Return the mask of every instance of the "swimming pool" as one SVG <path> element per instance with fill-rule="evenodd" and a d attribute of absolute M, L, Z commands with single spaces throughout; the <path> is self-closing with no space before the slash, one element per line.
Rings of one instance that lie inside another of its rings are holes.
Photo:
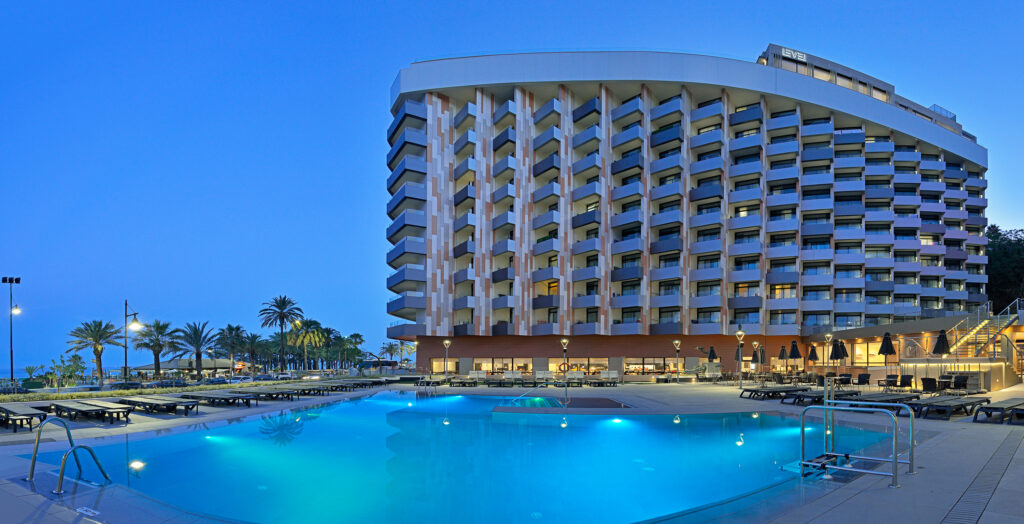
<path fill-rule="evenodd" d="M 799 427 L 793 418 L 753 413 L 701 415 L 584 415 L 528 414 L 493 411 L 495 407 L 514 403 L 507 397 L 479 396 L 418 397 L 414 392 L 382 392 L 362 399 L 249 419 L 209 429 L 201 427 L 153 438 L 130 437 L 125 441 L 100 445 L 95 449 L 115 482 L 190 512 L 254 522 L 420 521 L 425 522 L 493 521 L 498 522 L 637 521 L 694 508 L 797 477 L 781 467 L 799 458 Z M 887 437 L 883 434 L 843 428 L 843 446 L 866 447 Z M 519 399 L 516 405 L 546 407 L 558 404 L 550 399 Z M 60 453 L 40 454 L 43 463 L 57 464 Z M 812 438 L 810 452 L 820 451 L 820 439 Z"/>

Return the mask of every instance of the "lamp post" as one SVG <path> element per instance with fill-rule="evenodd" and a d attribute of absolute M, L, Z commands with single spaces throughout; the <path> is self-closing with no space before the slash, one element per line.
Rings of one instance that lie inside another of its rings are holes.
<path fill-rule="evenodd" d="M 450 339 L 444 339 L 442 343 L 445 349 L 444 367 L 443 370 L 445 378 L 447 378 L 447 365 L 448 355 L 449 349 L 452 343 Z"/>
<path fill-rule="evenodd" d="M 742 329 L 740 324 L 735 334 L 738 342 L 737 353 L 737 369 L 739 376 L 739 381 L 738 383 L 741 390 L 743 386 L 742 361 L 742 354 L 743 340 L 745 333 Z"/>
<path fill-rule="evenodd" d="M 124 364 L 122 370 L 122 382 L 126 382 L 128 375 L 128 365 L 127 361 L 128 353 L 128 333 L 129 329 L 137 333 L 142 328 L 142 324 L 137 321 L 137 313 L 133 309 L 130 313 L 127 299 L 124 302 Z M 131 321 L 129 324 L 129 316 L 131 316 Z"/>
<path fill-rule="evenodd" d="M 672 341 L 676 354 L 676 373 L 677 385 L 680 381 L 679 379 L 680 365 L 680 359 L 679 357 L 681 341 L 677 339 Z"/>
<path fill-rule="evenodd" d="M 831 343 L 834 338 L 832 332 L 827 332 L 824 336 L 826 343 L 825 351 L 829 353 L 830 349 Z M 829 369 L 829 363 L 831 355 L 830 353 L 826 355 L 826 365 L 825 376 L 827 380 Z"/>
<path fill-rule="evenodd" d="M 569 343 L 569 338 L 562 338 L 560 342 L 563 352 L 563 363 L 565 366 L 565 376 L 563 377 L 564 387 L 564 400 L 563 407 L 568 407 L 568 378 L 567 376 L 569 367 L 567 357 L 567 347 Z"/>
<path fill-rule="evenodd" d="M 10 353 L 10 379 L 13 387 L 14 377 L 13 350 L 13 317 L 21 313 L 21 309 L 13 303 L 13 285 L 21 283 L 21 277 L 12 277 L 4 276 L 2 279 L 2 283 L 9 285 L 9 295 L 10 299 L 9 310 L 9 331 Z"/>

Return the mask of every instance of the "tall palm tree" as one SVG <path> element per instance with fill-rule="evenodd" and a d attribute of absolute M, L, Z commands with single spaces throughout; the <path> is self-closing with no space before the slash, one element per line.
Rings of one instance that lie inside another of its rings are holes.
<path fill-rule="evenodd" d="M 103 381 L 102 352 L 106 346 L 124 347 L 123 342 L 119 341 L 120 330 L 111 323 L 98 320 L 84 322 L 67 334 L 72 338 L 67 342 L 70 346 L 66 353 L 77 352 L 86 349 L 91 349 L 96 363 L 97 372 L 101 385 Z"/>
<path fill-rule="evenodd" d="M 279 359 L 282 371 L 285 365 L 285 340 L 284 333 L 285 327 L 303 319 L 303 310 L 297 306 L 294 300 L 284 295 L 282 295 L 263 303 L 263 308 L 258 312 L 262 327 L 278 327 L 280 336 L 280 346 Z"/>
<path fill-rule="evenodd" d="M 163 322 L 156 320 L 145 326 L 135 335 L 133 342 L 136 350 L 147 350 L 152 352 L 154 360 L 154 376 L 159 377 L 161 373 L 160 362 L 161 355 L 182 351 L 182 335 L 180 329 L 170 329 L 170 322 Z"/>
<path fill-rule="evenodd" d="M 264 341 L 260 335 L 256 333 L 247 333 L 243 338 L 243 344 L 245 349 L 249 356 L 250 362 L 250 375 L 254 377 L 256 372 L 256 367 L 255 363 L 257 358 L 257 353 Z"/>
<path fill-rule="evenodd" d="M 182 333 L 182 341 L 185 347 L 194 352 L 195 356 L 197 378 L 202 379 L 202 356 L 203 352 L 211 350 L 216 345 L 216 336 L 211 328 L 208 328 L 208 321 L 201 324 L 193 322 L 194 323 L 187 323 Z"/>
<path fill-rule="evenodd" d="M 225 328 L 221 328 L 217 331 L 216 340 L 217 346 L 228 353 L 230 361 L 233 365 L 234 359 L 234 355 L 242 352 L 245 346 L 244 338 L 246 333 L 241 326 L 228 324 Z M 231 369 L 229 373 L 233 374 L 235 370 Z"/>
<path fill-rule="evenodd" d="M 296 322 L 289 336 L 289 340 L 293 346 L 299 347 L 303 347 L 303 361 L 302 370 L 309 370 L 308 348 L 312 345 L 316 350 L 323 345 L 324 341 L 321 324 L 317 321 L 309 319 Z"/>
<path fill-rule="evenodd" d="M 324 327 L 320 330 L 324 340 L 322 348 L 322 359 L 323 357 L 325 367 L 330 367 L 331 359 L 331 351 L 334 349 L 339 349 L 336 345 L 341 333 L 335 329 L 328 327 Z"/>

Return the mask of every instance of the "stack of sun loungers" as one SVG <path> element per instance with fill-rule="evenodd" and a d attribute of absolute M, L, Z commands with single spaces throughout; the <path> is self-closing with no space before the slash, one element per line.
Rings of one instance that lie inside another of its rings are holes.
<path fill-rule="evenodd" d="M 14 403 L 2 403 L 0 406 L 0 421 L 6 426 L 11 426 L 16 433 L 20 426 L 27 425 L 28 429 L 32 430 L 32 420 L 38 420 L 41 424 L 47 417 L 47 413 L 43 411 L 23 405 Z"/>
<path fill-rule="evenodd" d="M 975 410 L 973 421 L 1002 424 L 1009 417 L 1010 419 L 1009 424 L 1016 424 L 1015 417 L 1019 416 L 1024 423 L 1024 398 L 1013 398 L 978 406 Z M 985 414 L 985 419 L 979 419 L 979 414 Z"/>
<path fill-rule="evenodd" d="M 190 392 L 182 393 L 182 398 L 206 402 L 213 407 L 218 404 L 235 405 L 241 403 L 249 408 L 254 401 L 258 404 L 259 397 L 245 393 L 237 393 L 221 391 L 200 391 L 196 392 Z"/>
<path fill-rule="evenodd" d="M 746 387 L 741 390 L 740 394 L 740 398 L 748 398 L 756 400 L 764 400 L 778 398 L 782 398 L 791 393 L 797 393 L 806 391 L 810 388 L 802 386 L 758 386 L 756 387 Z"/>
<path fill-rule="evenodd" d="M 115 420 L 122 419 L 126 422 L 129 422 L 129 417 L 134 407 L 115 403 L 97 400 L 83 400 L 81 401 L 56 401 L 52 402 L 50 408 L 57 416 L 67 418 L 73 421 L 77 419 L 80 415 L 95 416 L 103 420 L 108 420 L 112 424 Z"/>
<path fill-rule="evenodd" d="M 139 396 L 125 397 L 120 400 L 121 403 L 137 407 L 148 413 L 154 413 L 159 411 L 163 411 L 172 414 L 177 414 L 178 408 L 182 407 L 184 416 L 188 416 L 189 412 L 194 409 L 198 412 L 198 401 L 158 395 L 147 395 L 145 396 Z"/>
<path fill-rule="evenodd" d="M 930 403 L 923 406 L 923 411 L 920 416 L 927 419 L 930 415 L 944 416 L 945 420 L 949 420 L 954 413 L 961 412 L 965 415 L 971 415 L 976 407 L 981 405 L 990 403 L 990 398 L 977 396 L 964 396 L 937 402 Z"/>

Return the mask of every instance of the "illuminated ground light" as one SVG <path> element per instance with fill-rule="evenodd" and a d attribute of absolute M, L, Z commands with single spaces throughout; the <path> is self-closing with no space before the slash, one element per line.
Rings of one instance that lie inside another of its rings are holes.
<path fill-rule="evenodd" d="M 146 465 L 144 461 L 138 460 L 132 460 L 128 465 L 129 468 L 134 471 L 139 471 L 143 469 Z"/>
<path fill-rule="evenodd" d="M 622 422 L 622 420 L 618 418 L 616 418 L 612 420 L 613 423 L 617 423 L 617 424 Z"/>

